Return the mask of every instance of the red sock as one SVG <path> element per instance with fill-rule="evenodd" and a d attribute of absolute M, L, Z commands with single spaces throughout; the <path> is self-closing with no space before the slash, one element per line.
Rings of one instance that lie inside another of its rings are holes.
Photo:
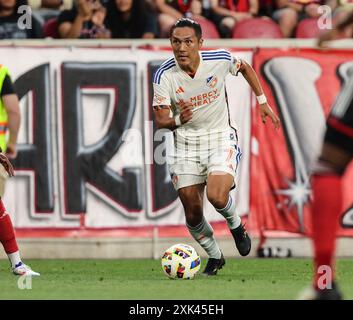
<path fill-rule="evenodd" d="M 318 274 L 318 268 L 323 265 L 327 265 L 331 267 L 333 280 L 333 259 L 335 251 L 335 243 L 338 225 L 339 225 L 339 217 L 341 210 L 342 193 L 341 192 L 341 176 L 330 174 L 332 175 L 314 175 L 312 181 L 313 195 L 314 199 L 312 211 L 312 234 L 314 246 L 314 273 L 315 271 L 314 284 L 317 288 L 319 277 L 324 273 Z"/>
<path fill-rule="evenodd" d="M 9 214 L 7 214 L 5 208 L 1 199 L 0 200 L 0 241 L 2 244 L 7 254 L 10 254 L 15 252 L 18 251 L 18 248 L 15 236 L 14 230 Z"/>

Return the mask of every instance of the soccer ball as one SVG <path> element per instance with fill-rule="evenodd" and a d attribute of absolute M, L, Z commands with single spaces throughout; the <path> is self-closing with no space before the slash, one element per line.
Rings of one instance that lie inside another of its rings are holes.
<path fill-rule="evenodd" d="M 176 244 L 166 250 L 161 260 L 162 266 L 164 272 L 169 278 L 174 279 L 193 279 L 199 270 L 201 266 L 201 260 L 195 249 L 189 245 L 183 244 Z"/>

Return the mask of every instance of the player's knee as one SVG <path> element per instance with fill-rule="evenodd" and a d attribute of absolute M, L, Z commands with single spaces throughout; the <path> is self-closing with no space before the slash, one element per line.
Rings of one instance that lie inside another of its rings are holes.
<path fill-rule="evenodd" d="M 315 162 L 311 169 L 311 173 L 312 175 L 323 174 L 331 174 L 335 175 L 342 176 L 346 168 L 346 166 L 339 165 L 331 162 L 326 159 L 322 158 L 321 158 Z"/>
<path fill-rule="evenodd" d="M 209 201 L 215 208 L 219 209 L 224 208 L 227 204 L 229 195 L 227 194 L 229 193 L 225 193 L 219 190 L 214 190 L 216 191 L 208 191 L 207 193 L 207 197 Z"/>
<path fill-rule="evenodd" d="M 329 144 L 325 143 L 322 151 L 317 161 L 313 165 L 311 170 L 312 174 L 330 174 L 343 175 L 345 171 L 352 159 L 352 155 L 344 150 L 340 148 L 335 147 Z"/>

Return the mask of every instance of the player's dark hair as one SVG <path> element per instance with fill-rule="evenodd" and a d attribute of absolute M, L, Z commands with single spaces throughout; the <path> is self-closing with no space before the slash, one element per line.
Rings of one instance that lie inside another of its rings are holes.
<path fill-rule="evenodd" d="M 187 27 L 194 29 L 196 37 L 199 39 L 203 38 L 202 37 L 202 31 L 201 27 L 199 23 L 191 19 L 187 18 L 182 18 L 178 20 L 177 20 L 175 24 L 171 27 L 170 32 L 170 39 L 172 36 L 173 32 L 176 28 Z"/>

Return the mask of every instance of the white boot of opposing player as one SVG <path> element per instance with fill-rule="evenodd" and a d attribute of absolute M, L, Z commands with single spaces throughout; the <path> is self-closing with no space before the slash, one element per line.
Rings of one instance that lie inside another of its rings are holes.
<path fill-rule="evenodd" d="M 34 271 L 28 266 L 22 262 L 20 262 L 12 268 L 12 272 L 16 275 L 20 275 L 20 276 L 24 275 L 29 276 L 40 276 L 40 274 Z"/>

